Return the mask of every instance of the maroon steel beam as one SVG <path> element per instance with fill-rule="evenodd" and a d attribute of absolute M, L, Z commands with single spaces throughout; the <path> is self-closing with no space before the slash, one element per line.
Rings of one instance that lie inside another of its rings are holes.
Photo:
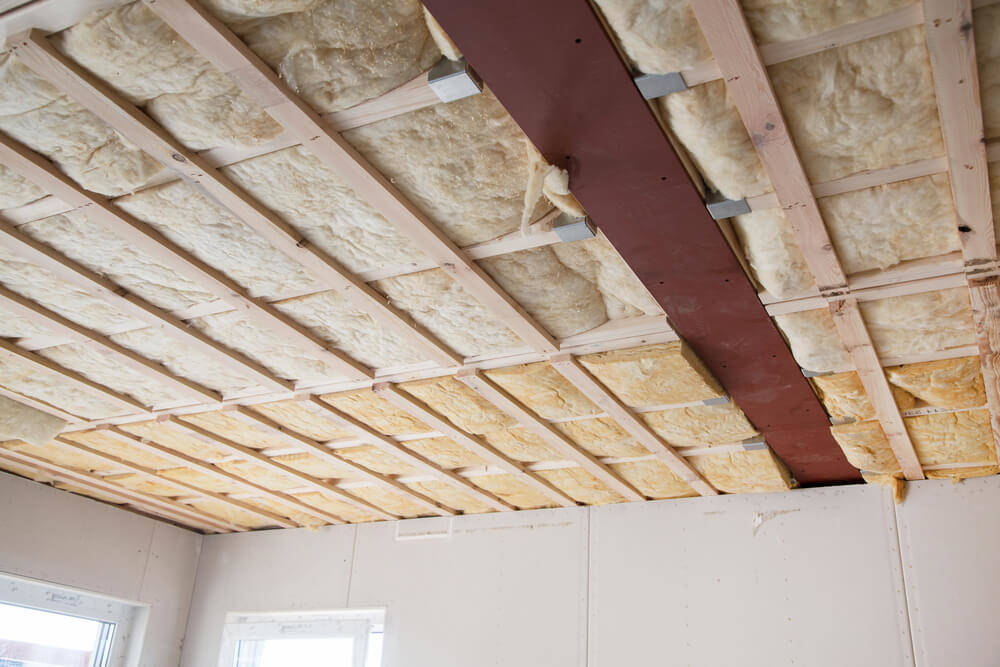
<path fill-rule="evenodd" d="M 629 71 L 587 0 L 423 0 L 425 4 L 516 121 L 548 160 L 569 170 L 572 191 L 665 310 L 676 330 L 692 347 L 803 485 L 861 479 L 830 435 L 827 416 L 759 300 L 754 289 L 647 104 L 636 89 Z"/>

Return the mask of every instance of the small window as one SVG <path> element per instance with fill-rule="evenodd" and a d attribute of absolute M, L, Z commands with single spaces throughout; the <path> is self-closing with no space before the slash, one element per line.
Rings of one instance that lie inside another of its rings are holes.
<path fill-rule="evenodd" d="M 225 628 L 219 667 L 380 667 L 384 626 L 384 610 L 344 610 L 306 613 L 268 614 L 229 614 Z"/>
<path fill-rule="evenodd" d="M 47 583 L 0 575 L 0 667 L 117 667 L 124 664 L 133 621 L 140 611 L 137 606 L 102 596 L 55 586 Z"/>

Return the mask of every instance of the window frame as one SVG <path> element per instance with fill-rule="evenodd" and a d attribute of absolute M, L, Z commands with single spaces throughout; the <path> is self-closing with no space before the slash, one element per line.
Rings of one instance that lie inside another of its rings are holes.
<path fill-rule="evenodd" d="M 335 610 L 283 612 L 229 612 L 223 630 L 218 666 L 223 667 L 235 667 L 240 642 L 295 638 L 313 638 L 317 639 L 350 637 L 354 641 L 353 667 L 365 667 L 368 649 L 368 637 L 375 632 L 384 632 L 385 609 L 366 608 Z"/>
<path fill-rule="evenodd" d="M 133 667 L 137 665 L 149 610 L 148 605 L 124 600 L 86 590 L 0 572 L 0 603 L 113 624 L 114 630 L 109 644 L 104 646 L 107 656 L 106 667 Z"/>

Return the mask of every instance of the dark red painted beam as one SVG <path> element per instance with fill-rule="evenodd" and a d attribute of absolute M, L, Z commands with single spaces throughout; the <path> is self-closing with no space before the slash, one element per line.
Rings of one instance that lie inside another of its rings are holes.
<path fill-rule="evenodd" d="M 831 436 L 826 415 L 765 310 L 650 109 L 633 84 L 630 73 L 587 0 L 423 0 L 425 4 L 517 122 L 549 161 L 569 169 L 572 191 L 665 310 L 676 330 L 695 350 L 803 485 L 860 479 Z"/>

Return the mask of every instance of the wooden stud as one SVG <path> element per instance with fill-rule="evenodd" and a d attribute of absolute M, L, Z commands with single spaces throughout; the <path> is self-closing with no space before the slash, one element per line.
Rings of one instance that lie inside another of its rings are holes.
<path fill-rule="evenodd" d="M 441 482 L 460 490 L 498 511 L 511 511 L 517 508 L 455 474 L 438 466 L 427 458 L 407 449 L 391 438 L 380 433 L 363 422 L 338 409 L 315 396 L 309 396 L 306 401 L 323 410 L 326 416 L 339 425 L 353 432 L 365 441 L 373 445 L 380 450 L 397 458 L 417 469 L 432 475 Z M 251 412 L 245 408 L 236 408 L 242 412 Z"/>
<path fill-rule="evenodd" d="M 283 505 L 291 506 L 298 510 L 334 524 L 346 523 L 341 518 L 313 507 L 283 492 L 272 490 L 193 457 L 156 443 L 147 438 L 138 437 L 117 427 L 112 426 L 103 430 L 132 446 L 175 462 L 178 466 L 196 469 L 208 475 L 240 486 L 257 495 L 263 496 Z"/>
<path fill-rule="evenodd" d="M 661 439 L 652 429 L 587 371 L 575 358 L 567 354 L 562 354 L 551 357 L 551 366 L 606 413 L 625 431 L 663 463 L 675 474 L 703 496 L 718 495 L 718 491 L 687 461 L 672 447 Z"/>
<path fill-rule="evenodd" d="M 136 492 L 96 475 L 56 464 L 35 456 L 12 450 L 0 448 L 0 458 L 20 462 L 63 479 L 67 482 L 104 493 L 129 499 L 130 504 L 149 509 L 155 513 L 168 515 L 183 523 L 211 526 L 217 532 L 245 532 L 247 528 L 173 501 L 150 494 Z"/>
<path fill-rule="evenodd" d="M 26 406 L 46 413 L 63 420 L 71 424 L 86 424 L 86 420 L 80 416 L 70 413 L 44 401 L 39 400 L 0 386 L 0 395 L 8 399 Z"/>
<path fill-rule="evenodd" d="M 921 467 L 890 387 L 878 358 L 855 299 L 848 298 L 830 303 L 830 311 L 839 336 L 851 357 L 866 393 L 874 408 L 876 417 L 907 480 L 924 479 Z"/>
<path fill-rule="evenodd" d="M 977 339 L 977 349 L 980 360 L 995 446 L 1000 461 L 1000 291 L 998 291 L 998 277 L 969 280 L 970 298 Z"/>
<path fill-rule="evenodd" d="M 507 456 L 493 447 L 482 439 L 455 426 L 444 417 L 400 391 L 390 383 L 378 383 L 373 388 L 376 393 L 390 403 L 460 444 L 503 471 L 517 477 L 561 506 L 570 507 L 578 505 L 573 499 L 544 479 L 534 474 L 523 464 Z"/>
<path fill-rule="evenodd" d="M 118 363 L 129 368 L 146 377 L 202 402 L 206 400 L 215 402 L 223 400 L 221 395 L 194 382 L 172 374 L 161 364 L 151 361 L 120 345 L 106 337 L 71 321 L 5 288 L 0 285 L 0 308 L 11 312 L 37 326 L 54 330 L 71 341 L 90 343 Z"/>
<path fill-rule="evenodd" d="M 456 510 L 446 506 L 425 495 L 407 487 L 390 476 L 379 473 L 337 455 L 315 440 L 286 427 L 252 410 L 237 406 L 232 410 L 232 414 L 263 427 L 264 429 L 291 444 L 332 464 L 347 467 L 355 471 L 364 479 L 389 488 L 433 513 L 442 516 L 451 516 L 457 514 Z"/>
<path fill-rule="evenodd" d="M 237 459 L 249 461 L 302 483 L 306 489 L 317 492 L 334 500 L 347 503 L 386 520 L 395 520 L 401 518 L 397 515 L 390 513 L 331 484 L 313 477 L 279 462 L 253 449 L 207 430 L 195 424 L 183 421 L 176 417 L 169 417 L 161 422 L 182 433 L 207 441 L 221 449 L 228 451 Z M 297 445 L 294 452 L 302 452 L 302 447 Z M 343 464 L 339 458 L 336 463 Z"/>
<path fill-rule="evenodd" d="M 510 394 L 474 369 L 463 369 L 454 377 L 475 391 L 500 410 L 517 421 L 519 425 L 534 434 L 578 464 L 589 473 L 620 495 L 629 500 L 643 500 L 644 496 L 630 484 L 604 465 L 594 456 L 574 443 L 546 422 L 539 418 Z"/>
<path fill-rule="evenodd" d="M 533 349 L 544 352 L 556 352 L 556 344 L 552 336 L 533 320 L 521 306 L 501 289 L 418 209 L 336 132 L 325 126 L 318 114 L 291 92 L 271 69 L 224 25 L 200 6 L 187 0 L 144 0 L 146 4 L 217 68 L 228 75 L 248 96 L 259 104 L 358 194 L 398 228 L 420 249 L 432 259 L 496 317 L 513 331 Z"/>
<path fill-rule="evenodd" d="M 400 334 L 435 361 L 447 365 L 458 365 L 461 361 L 457 355 L 414 322 L 409 316 L 389 305 L 384 297 L 345 270 L 334 260 L 308 241 L 301 232 L 270 211 L 230 181 L 196 153 L 187 149 L 136 107 L 60 53 L 37 30 L 10 39 L 19 59 L 36 73 L 91 111 L 166 167 L 175 171 L 193 186 L 204 191 L 278 250 L 302 266 L 323 284 L 391 330 Z M 352 378 L 361 367 L 334 351 L 339 360 L 330 364 L 343 370 Z"/>
<path fill-rule="evenodd" d="M 299 525 L 285 517 L 238 500 L 231 499 L 225 495 L 205 490 L 193 485 L 167 477 L 154 470 L 128 461 L 61 437 L 57 437 L 52 441 L 62 447 L 82 452 L 106 462 L 120 467 L 144 478 L 153 480 L 194 494 L 204 499 L 215 500 L 235 508 L 246 511 L 282 527 L 291 528 Z"/>

